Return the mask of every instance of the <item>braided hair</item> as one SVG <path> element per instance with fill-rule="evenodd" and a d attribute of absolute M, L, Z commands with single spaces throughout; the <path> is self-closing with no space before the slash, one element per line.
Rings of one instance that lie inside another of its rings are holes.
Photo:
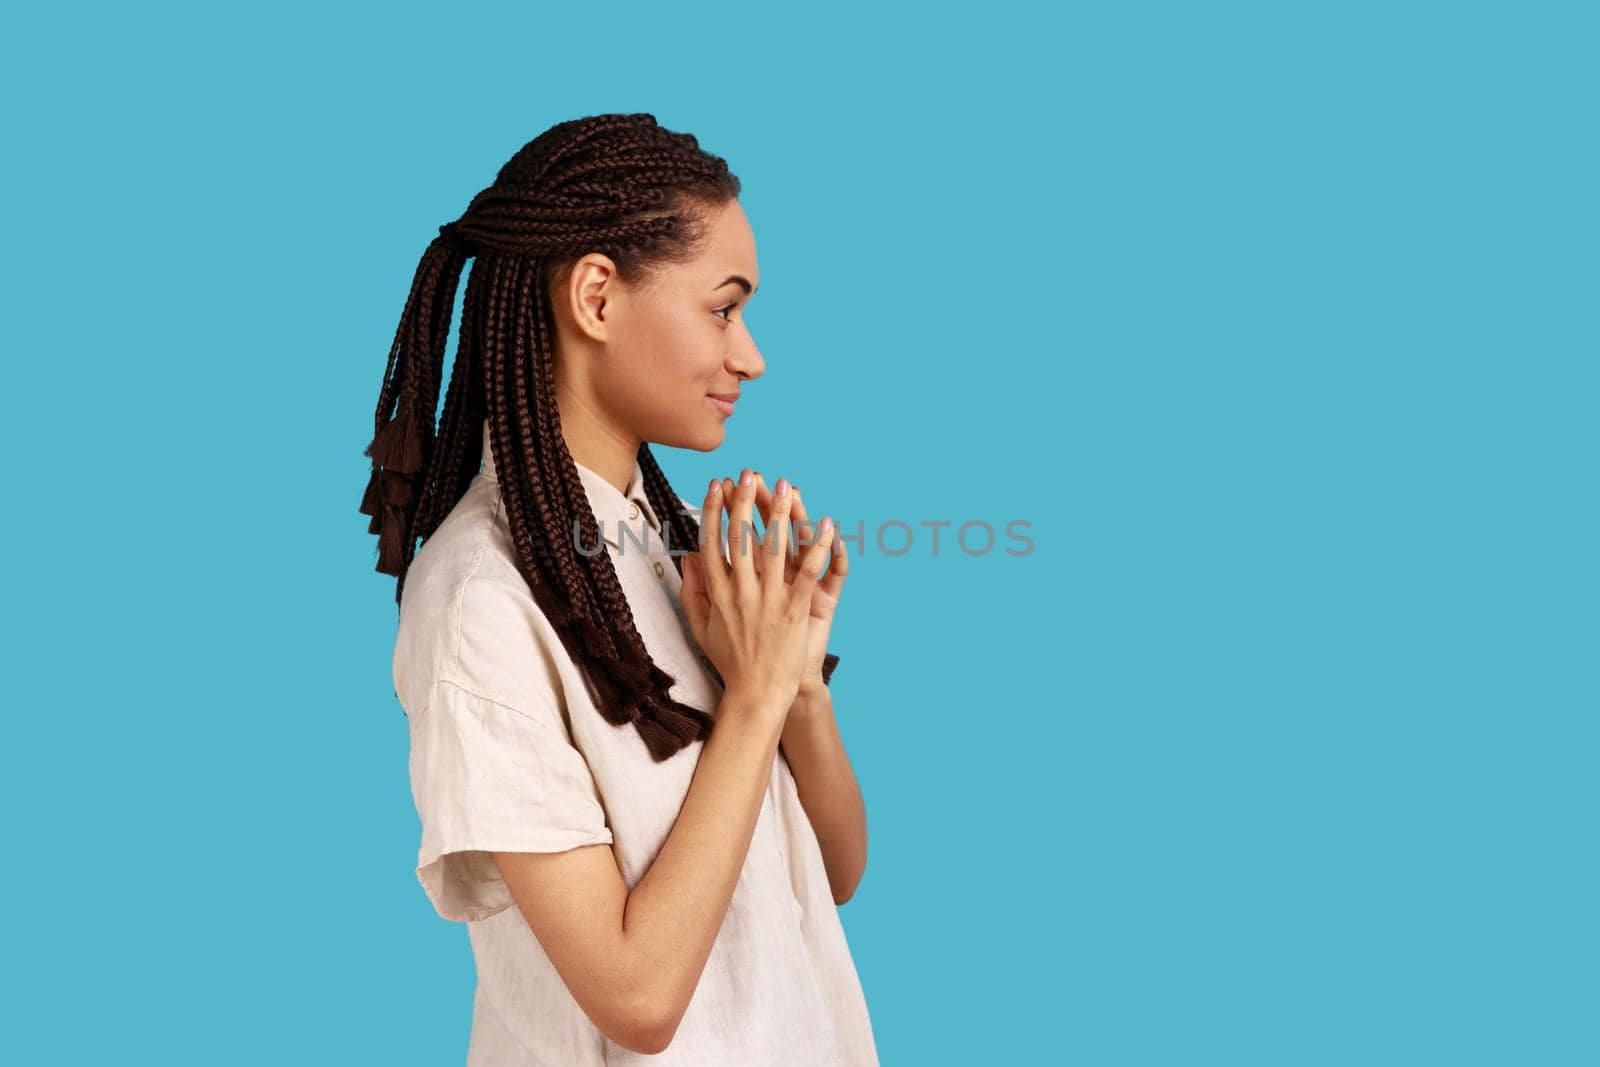
<path fill-rule="evenodd" d="M 609 553 L 580 554 L 568 532 L 598 544 L 598 524 L 561 431 L 555 394 L 553 317 L 548 286 L 559 285 L 576 258 L 595 250 L 610 256 L 625 281 L 645 281 L 666 265 L 692 259 L 702 239 L 706 211 L 738 197 L 741 184 L 723 159 L 700 148 L 695 136 L 666 130 L 649 114 L 603 114 L 557 124 L 521 148 L 457 220 L 445 224 L 421 256 L 390 352 L 367 455 L 373 467 L 360 507 L 378 541 L 377 572 L 396 576 L 397 606 L 416 548 L 440 526 L 479 470 L 483 421 L 488 420 L 497 476 L 519 569 L 545 615 L 592 686 L 601 712 L 614 726 L 633 724 L 656 762 L 709 735 L 713 716 L 669 695 L 675 679 L 654 662 L 640 637 Z M 670 544 L 699 545 L 699 524 L 681 505 L 646 442 L 637 454 L 649 503 L 668 524 Z M 435 426 L 446 345 L 457 289 L 468 258 L 477 260 L 468 278 L 455 360 L 441 413 Z M 825 683 L 839 658 L 830 653 L 823 662 Z M 683 557 L 671 555 L 681 575 Z"/>

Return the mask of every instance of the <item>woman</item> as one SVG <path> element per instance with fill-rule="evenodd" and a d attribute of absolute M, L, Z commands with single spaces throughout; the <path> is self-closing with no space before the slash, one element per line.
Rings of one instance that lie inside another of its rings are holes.
<path fill-rule="evenodd" d="M 721 444 L 734 399 L 765 367 L 739 311 L 759 283 L 754 241 L 726 163 L 646 115 L 604 115 L 557 125 L 521 149 L 422 256 L 391 353 L 368 454 L 375 466 L 362 506 L 379 538 L 378 570 L 398 577 L 394 688 L 409 721 L 411 785 L 423 828 L 417 876 L 440 915 L 467 923 L 478 974 L 468 1064 L 691 1064 L 854 1065 L 878 1062 L 866 1005 L 836 909 L 853 891 L 866 861 L 865 811 L 832 714 L 827 636 L 849 561 L 829 522 L 810 524 L 797 489 L 748 470 L 708 485 L 699 514 L 672 491 L 647 442 L 708 451 Z M 434 426 L 454 296 L 467 258 L 473 258 L 450 385 Z"/>

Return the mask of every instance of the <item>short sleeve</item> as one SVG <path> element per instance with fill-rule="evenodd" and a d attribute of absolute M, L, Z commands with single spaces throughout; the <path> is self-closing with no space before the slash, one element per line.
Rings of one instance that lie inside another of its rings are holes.
<path fill-rule="evenodd" d="M 514 904 L 489 852 L 556 852 L 613 840 L 595 781 L 581 752 L 572 744 L 556 713 L 540 714 L 541 709 L 516 709 L 472 692 L 443 677 L 432 683 L 426 704 L 411 728 L 410 777 L 422 831 L 417 870 L 418 880 L 440 916 L 451 921 L 471 922 L 489 918 Z"/>

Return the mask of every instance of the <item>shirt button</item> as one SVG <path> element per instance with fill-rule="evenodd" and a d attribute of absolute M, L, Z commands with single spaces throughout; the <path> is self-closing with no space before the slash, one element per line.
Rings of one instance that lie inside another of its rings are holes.
<path fill-rule="evenodd" d="M 637 504 L 630 504 L 629 509 L 629 519 L 637 519 L 640 514 L 640 510 Z"/>
<path fill-rule="evenodd" d="M 659 578 L 664 576 L 664 568 L 662 563 L 657 560 L 654 564 L 654 570 L 657 577 Z"/>

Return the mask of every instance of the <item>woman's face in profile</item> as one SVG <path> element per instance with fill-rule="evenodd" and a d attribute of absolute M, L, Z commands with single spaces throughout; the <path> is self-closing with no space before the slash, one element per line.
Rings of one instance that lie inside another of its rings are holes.
<path fill-rule="evenodd" d="M 759 281 L 754 235 L 742 207 L 734 200 L 709 214 L 703 248 L 692 261 L 666 265 L 648 286 L 627 286 L 599 256 L 600 266 L 580 259 L 565 287 L 565 306 L 557 314 L 566 387 L 608 425 L 644 441 L 704 451 L 714 450 L 725 438 L 728 407 L 715 398 L 730 399 L 741 392 L 745 380 L 761 376 L 765 363 L 744 321 L 744 307 Z M 562 398 L 564 413 L 570 400 Z"/>

